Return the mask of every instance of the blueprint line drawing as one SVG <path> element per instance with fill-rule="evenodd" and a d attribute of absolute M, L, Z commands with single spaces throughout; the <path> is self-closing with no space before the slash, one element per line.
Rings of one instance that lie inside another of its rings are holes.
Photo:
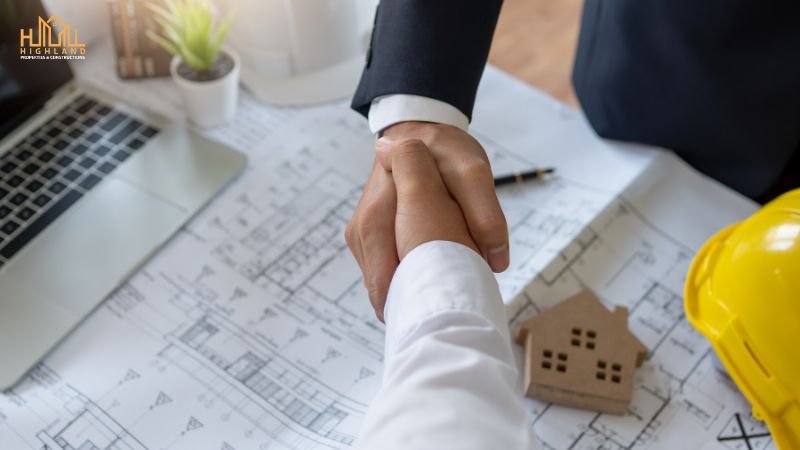
<path fill-rule="evenodd" d="M 358 266 L 347 249 L 343 234 L 370 168 L 374 140 L 362 119 L 342 102 L 307 108 L 277 108 L 261 105 L 243 91 L 237 119 L 228 126 L 201 133 L 246 152 L 251 159 L 247 170 L 120 288 L 19 385 L 0 395 L 0 449 L 273 450 L 348 449 L 357 439 L 360 425 L 382 378 L 384 332 L 367 299 Z M 749 416 L 749 407 L 730 380 L 714 368 L 710 346 L 685 321 L 681 295 L 685 272 L 697 247 L 716 229 L 751 212 L 753 206 L 685 168 L 664 152 L 607 144 L 596 137 L 581 116 L 492 68 L 483 78 L 472 130 L 486 149 L 496 174 L 508 173 L 523 167 L 556 165 L 559 175 L 551 180 L 501 188 L 497 191 L 510 228 L 511 268 L 497 277 L 512 327 L 582 288 L 590 288 L 607 304 L 629 307 L 631 331 L 651 350 L 645 363 L 637 372 L 632 403 L 626 416 L 612 416 L 525 400 L 531 425 L 546 449 L 775 449 L 765 427 Z M 134 84 L 120 82 L 98 57 L 75 68 L 100 89 L 112 90 L 168 114 L 181 106 L 170 84 L 156 79 Z M 715 204 L 714 218 L 693 212 Z"/>
<path fill-rule="evenodd" d="M 305 428 L 319 437 L 345 444 L 351 444 L 356 436 L 336 431 L 338 427 L 349 415 L 362 413 L 367 405 L 358 403 L 355 410 L 331 393 L 327 387 L 320 385 L 311 376 L 301 377 L 296 375 L 280 353 L 256 354 L 256 350 L 242 339 L 238 356 L 228 359 L 227 355 L 232 355 L 233 340 L 245 336 L 241 332 L 229 328 L 221 318 L 217 319 L 212 316 L 203 316 L 176 340 L 180 343 L 166 348 L 161 356 L 171 359 L 175 364 L 181 364 L 183 359 L 190 355 L 209 363 L 223 371 L 232 378 L 230 386 L 242 391 L 245 398 L 261 400 L 263 407 L 287 426 L 296 425 Z"/>
<path fill-rule="evenodd" d="M 728 422 L 725 428 L 717 437 L 718 441 L 724 443 L 728 448 L 735 449 L 743 449 L 752 450 L 765 448 L 770 439 L 770 435 L 763 424 L 757 422 L 750 417 L 743 417 L 739 413 L 735 413 Z"/>
<path fill-rule="evenodd" d="M 77 412 L 75 416 L 63 426 L 52 432 L 45 430 L 38 432 L 36 437 L 43 443 L 45 450 L 71 450 L 75 449 L 110 450 L 146 450 L 145 446 L 103 410 L 76 390 L 74 396 L 64 405 L 65 409 Z"/>

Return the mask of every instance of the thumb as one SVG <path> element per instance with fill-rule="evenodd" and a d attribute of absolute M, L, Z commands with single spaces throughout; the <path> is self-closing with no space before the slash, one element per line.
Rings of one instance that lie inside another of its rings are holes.
<path fill-rule="evenodd" d="M 438 165 L 428 147 L 419 140 L 404 140 L 392 145 L 391 152 L 392 175 L 397 193 L 397 213 L 395 226 L 397 250 L 397 255 L 401 260 L 412 250 L 418 246 L 427 242 L 442 240 L 460 243 L 478 252 L 477 247 L 469 233 L 463 214 L 458 204 L 452 199 L 440 174 Z"/>
<path fill-rule="evenodd" d="M 428 148 L 421 140 L 409 139 L 392 144 L 390 148 L 379 150 L 385 152 L 383 159 L 390 159 L 390 166 L 398 193 L 398 200 L 408 197 L 415 197 L 419 195 L 432 195 L 443 193 L 449 196 L 434 157 Z"/>
<path fill-rule="evenodd" d="M 385 170 L 388 172 L 392 172 L 391 149 L 394 141 L 386 136 L 383 136 L 375 142 L 375 147 L 376 156 L 377 160 L 383 168 Z"/>

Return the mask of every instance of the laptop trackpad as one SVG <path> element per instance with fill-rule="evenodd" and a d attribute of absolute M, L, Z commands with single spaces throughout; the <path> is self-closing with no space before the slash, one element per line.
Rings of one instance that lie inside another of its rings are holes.
<path fill-rule="evenodd" d="M 31 297 L 55 301 L 63 308 L 80 316 L 85 315 L 132 273 L 133 269 L 169 238 L 185 220 L 187 213 L 177 207 L 167 203 L 140 189 L 113 177 L 109 177 L 33 243 L 16 257 L 6 273 L 20 291 L 30 290 Z"/>

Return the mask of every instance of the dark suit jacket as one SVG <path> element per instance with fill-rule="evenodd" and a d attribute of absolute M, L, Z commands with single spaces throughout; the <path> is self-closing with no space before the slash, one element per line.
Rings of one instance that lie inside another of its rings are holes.
<path fill-rule="evenodd" d="M 791 158 L 800 144 L 800 3 L 795 0 L 778 1 L 734 0 L 586 0 L 572 80 L 582 107 L 596 133 L 607 138 L 645 143 L 673 149 L 693 166 L 750 197 L 764 196 L 782 178 L 782 190 L 800 181 L 800 157 Z M 502 0 L 381 0 L 366 66 L 352 107 L 366 116 L 372 100 L 381 95 L 402 93 L 420 95 L 446 101 L 470 117 Z"/>

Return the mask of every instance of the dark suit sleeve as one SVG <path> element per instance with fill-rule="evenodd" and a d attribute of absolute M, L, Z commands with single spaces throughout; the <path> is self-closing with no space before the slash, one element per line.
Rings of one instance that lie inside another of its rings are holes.
<path fill-rule="evenodd" d="M 366 116 L 369 111 L 372 100 L 380 96 L 395 94 L 409 94 L 423 96 L 443 101 L 457 108 L 471 118 L 476 92 L 488 55 L 502 0 L 382 0 L 378 8 L 366 65 L 352 103 L 353 109 Z"/>

